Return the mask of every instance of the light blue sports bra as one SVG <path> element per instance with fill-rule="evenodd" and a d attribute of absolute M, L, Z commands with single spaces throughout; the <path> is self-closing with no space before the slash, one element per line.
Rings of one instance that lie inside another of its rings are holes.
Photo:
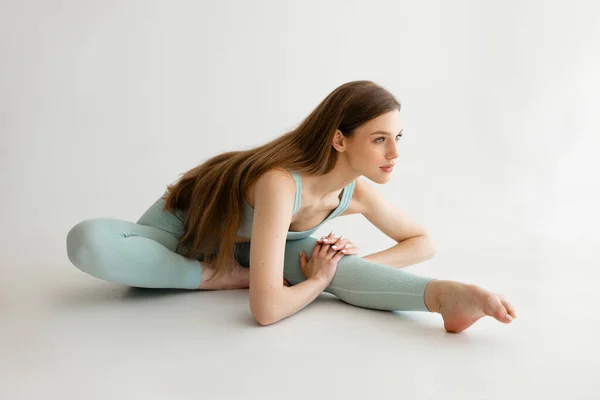
<path fill-rule="evenodd" d="M 287 240 L 298 240 L 308 237 L 317 230 L 320 226 L 344 212 L 348 206 L 353 193 L 356 181 L 353 181 L 343 189 L 341 201 L 337 208 L 330 213 L 322 222 L 310 230 L 304 231 L 288 231 L 287 236 Z M 243 199 L 243 216 L 236 235 L 247 238 L 251 238 L 254 213 L 254 209 Z M 300 206 L 302 187 L 301 175 L 287 168 L 286 169 L 290 172 L 296 183 L 295 203 L 292 215 L 296 213 Z"/>

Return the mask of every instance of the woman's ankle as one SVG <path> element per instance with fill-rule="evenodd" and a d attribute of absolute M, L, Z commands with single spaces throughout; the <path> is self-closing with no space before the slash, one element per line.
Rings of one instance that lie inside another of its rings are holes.
<path fill-rule="evenodd" d="M 446 285 L 448 281 L 433 279 L 426 285 L 424 293 L 424 301 L 426 306 L 430 312 L 439 313 L 440 311 L 441 300 L 441 296 L 443 289 Z"/>

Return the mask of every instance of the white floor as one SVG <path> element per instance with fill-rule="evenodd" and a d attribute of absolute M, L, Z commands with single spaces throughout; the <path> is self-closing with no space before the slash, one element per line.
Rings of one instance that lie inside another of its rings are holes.
<path fill-rule="evenodd" d="M 2 260 L 11 272 L 1 279 L 0 400 L 53 398 L 118 399 L 344 399 L 600 399 L 600 348 L 597 342 L 599 322 L 597 285 L 600 274 L 597 247 L 538 240 L 515 245 L 443 249 L 431 261 L 408 268 L 411 272 L 472 283 L 504 294 L 516 305 L 519 318 L 507 326 L 486 317 L 462 334 L 445 333 L 439 314 L 382 312 L 352 307 L 326 294 L 295 315 L 266 328 L 254 323 L 247 305 L 247 290 L 211 292 L 135 289 L 97 280 L 71 267 L 67 260 L 42 262 L 38 265 L 20 265 L 18 260 Z"/>

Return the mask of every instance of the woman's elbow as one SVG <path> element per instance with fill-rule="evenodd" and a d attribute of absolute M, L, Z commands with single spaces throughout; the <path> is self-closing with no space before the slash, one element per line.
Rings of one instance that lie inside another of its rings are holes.
<path fill-rule="evenodd" d="M 431 237 L 427 235 L 425 235 L 426 242 L 425 251 L 425 256 L 426 260 L 428 260 L 434 257 L 436 253 L 436 248 L 434 243 Z"/>
<path fill-rule="evenodd" d="M 276 322 L 273 317 L 272 313 L 267 306 L 268 302 L 263 299 L 254 299 L 250 295 L 250 310 L 252 315 L 258 324 L 262 326 L 266 326 Z"/>
<path fill-rule="evenodd" d="M 253 311 L 251 310 L 253 316 L 257 323 L 261 326 L 267 326 L 277 322 L 273 317 L 273 316 L 268 313 L 263 311 L 261 312 Z"/>

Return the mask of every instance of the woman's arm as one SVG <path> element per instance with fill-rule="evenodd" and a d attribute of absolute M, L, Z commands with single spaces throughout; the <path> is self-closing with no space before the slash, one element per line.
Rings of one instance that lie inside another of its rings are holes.
<path fill-rule="evenodd" d="M 426 235 L 422 235 L 413 237 L 400 242 L 392 247 L 382 251 L 361 257 L 362 258 L 369 261 L 392 266 L 398 268 L 402 268 L 428 260 L 434 256 L 435 250 L 430 238 Z"/>
<path fill-rule="evenodd" d="M 259 324 L 264 325 L 272 324 L 297 312 L 310 303 L 327 287 L 328 283 L 317 279 L 310 279 L 291 287 L 284 287 L 283 282 L 283 276 L 285 249 L 287 234 L 292 216 L 294 202 L 296 190 L 294 181 L 286 171 L 273 170 L 266 173 L 258 179 L 255 188 L 255 202 L 250 251 L 250 272 L 249 295 L 251 312 Z"/>
<path fill-rule="evenodd" d="M 357 208 L 361 214 L 383 233 L 398 243 L 392 247 L 380 252 L 362 257 L 363 259 L 400 268 L 415 264 L 424 261 L 433 257 L 435 253 L 435 248 L 432 240 L 424 228 L 389 201 L 371 185 L 362 179 L 358 179 L 355 187 Z"/>
<path fill-rule="evenodd" d="M 270 325 L 296 313 L 315 300 L 325 289 L 330 283 L 321 279 L 313 278 L 300 282 L 299 284 L 289 287 L 284 287 L 283 290 L 278 291 L 276 296 L 272 299 L 273 303 L 268 313 L 259 320 L 256 320 L 262 325 Z"/>

